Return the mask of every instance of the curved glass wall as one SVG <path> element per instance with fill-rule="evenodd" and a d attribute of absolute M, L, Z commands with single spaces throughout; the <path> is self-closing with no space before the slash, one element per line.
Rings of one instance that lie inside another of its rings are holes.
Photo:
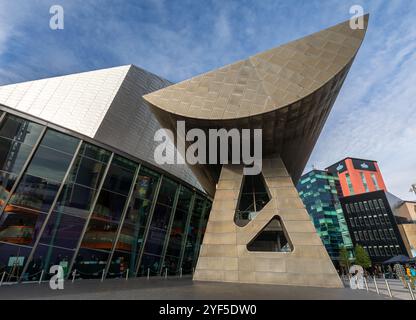
<path fill-rule="evenodd" d="M 6 271 L 5 281 L 36 281 L 50 278 L 49 270 L 52 265 L 61 265 L 68 278 L 75 273 L 77 277 L 86 278 L 116 277 L 158 275 L 167 273 L 171 275 L 191 273 L 195 266 L 206 225 L 211 201 L 202 193 L 138 162 L 130 160 L 109 150 L 99 147 L 77 135 L 73 136 L 51 128 L 43 124 L 3 112 L 0 121 L 0 274 Z"/>

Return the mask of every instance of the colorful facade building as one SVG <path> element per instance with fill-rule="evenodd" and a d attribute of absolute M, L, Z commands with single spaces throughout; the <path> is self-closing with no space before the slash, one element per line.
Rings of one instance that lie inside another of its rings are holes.
<path fill-rule="evenodd" d="M 297 185 L 297 189 L 302 200 L 312 220 L 315 227 L 333 262 L 338 265 L 339 257 L 339 251 L 343 246 L 347 249 L 351 258 L 353 255 L 353 246 L 343 212 L 339 199 L 339 178 L 326 171 L 320 170 L 312 170 L 301 177 Z"/>
<path fill-rule="evenodd" d="M 328 172 L 338 175 L 341 188 L 342 196 L 347 196 L 382 190 L 387 191 L 380 169 L 376 161 L 370 160 L 366 160 L 355 158 L 350 158 L 348 157 L 326 168 Z"/>

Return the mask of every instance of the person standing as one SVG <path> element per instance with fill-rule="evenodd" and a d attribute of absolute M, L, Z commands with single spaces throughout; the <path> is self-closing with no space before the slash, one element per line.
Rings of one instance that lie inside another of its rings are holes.
<path fill-rule="evenodd" d="M 414 283 L 414 279 L 412 275 L 412 269 L 414 268 L 409 265 L 406 265 L 406 274 L 408 278 L 412 289 L 416 288 L 415 287 Z"/>
<path fill-rule="evenodd" d="M 404 288 L 407 288 L 407 285 L 405 277 L 405 270 L 401 264 L 397 263 L 394 266 L 394 272 L 396 273 L 396 277 L 401 280 L 402 284 L 403 284 Z"/>

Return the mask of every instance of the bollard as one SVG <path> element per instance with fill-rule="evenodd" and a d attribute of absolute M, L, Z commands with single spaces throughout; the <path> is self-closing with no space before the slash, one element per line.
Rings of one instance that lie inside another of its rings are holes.
<path fill-rule="evenodd" d="M 388 291 L 388 293 L 390 297 L 391 299 L 392 297 L 392 293 L 390 289 L 390 287 L 386 278 L 385 280 L 384 278 L 386 286 Z"/>
<path fill-rule="evenodd" d="M 72 282 L 73 284 L 76 276 L 76 268 L 72 273 Z"/>
<path fill-rule="evenodd" d="M 4 271 L 1 278 L 0 285 L 1 287 L 4 280 L 6 272 Z"/>
<path fill-rule="evenodd" d="M 165 279 L 167 279 L 168 269 L 169 268 L 165 268 Z"/>
<path fill-rule="evenodd" d="M 368 293 L 369 290 L 368 285 L 366 278 L 367 277 L 363 277 L 365 286 Z"/>
<path fill-rule="evenodd" d="M 180 278 L 182 278 L 182 266 L 180 269 Z"/>
<path fill-rule="evenodd" d="M 104 280 L 105 273 L 105 269 L 103 269 L 101 280 L 102 283 Z"/>
<path fill-rule="evenodd" d="M 150 268 L 148 268 L 147 271 L 147 279 L 151 278 L 150 277 Z"/>
<path fill-rule="evenodd" d="M 373 277 L 374 281 L 375 287 L 377 294 L 381 294 L 379 292 L 378 286 L 376 281 L 376 277 L 375 276 Z"/>
<path fill-rule="evenodd" d="M 408 281 L 407 284 L 410 294 L 412 300 L 415 300 L 415 297 L 413 291 L 411 287 L 411 285 Z"/>
<path fill-rule="evenodd" d="M 38 284 L 41 284 L 43 278 L 44 272 L 44 270 L 42 270 L 40 278 L 38 282 Z"/>
<path fill-rule="evenodd" d="M 194 271 L 195 268 L 193 266 L 192 271 L 192 275 L 194 275 L 195 269 Z"/>
<path fill-rule="evenodd" d="M 126 274 L 126 280 L 128 280 L 129 276 L 129 269 L 127 269 Z"/>

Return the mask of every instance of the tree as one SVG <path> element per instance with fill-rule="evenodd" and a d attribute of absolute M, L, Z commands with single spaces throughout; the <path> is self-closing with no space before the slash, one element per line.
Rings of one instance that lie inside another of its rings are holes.
<path fill-rule="evenodd" d="M 342 246 L 339 252 L 339 262 L 341 267 L 348 272 L 348 271 L 350 267 L 350 263 L 348 250 L 343 246 Z"/>
<path fill-rule="evenodd" d="M 371 267 L 371 262 L 370 258 L 368 254 L 365 250 L 361 245 L 356 245 L 355 248 L 355 255 L 356 259 L 355 262 L 356 264 L 361 266 L 365 269 Z"/>

